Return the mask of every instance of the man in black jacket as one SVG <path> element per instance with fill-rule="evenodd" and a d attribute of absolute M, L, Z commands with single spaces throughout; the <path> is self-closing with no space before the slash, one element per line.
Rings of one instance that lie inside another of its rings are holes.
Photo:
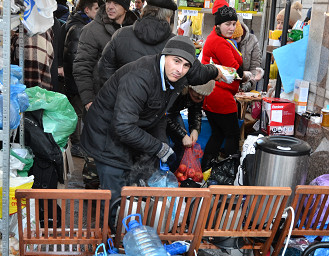
<path fill-rule="evenodd" d="M 99 77 L 97 63 L 106 44 L 109 41 L 116 30 L 124 26 L 132 25 L 137 18 L 137 17 L 133 12 L 129 10 L 130 4 L 130 0 L 106 0 L 106 3 L 100 7 L 93 21 L 83 27 L 79 41 L 78 50 L 73 65 L 73 74 L 78 88 L 82 103 L 87 111 L 92 103 L 101 86 L 99 82 Z"/>
<path fill-rule="evenodd" d="M 174 164 L 170 166 L 171 170 L 174 171 L 177 169 L 183 157 L 185 148 L 188 147 L 192 147 L 196 142 L 201 131 L 202 113 L 202 108 L 204 97 L 210 95 L 215 85 L 215 81 L 212 80 L 207 83 L 202 85 L 190 86 L 183 89 L 182 93 L 178 96 L 176 100 L 168 111 L 167 116 L 167 134 L 170 138 L 174 144 L 173 149 L 175 153 L 177 158 Z M 189 136 L 184 124 L 180 111 L 185 110 L 183 109 L 188 109 L 188 127 L 190 134 Z"/>
<path fill-rule="evenodd" d="M 173 0 L 148 0 L 146 5 L 143 9 L 141 19 L 136 21 L 132 26 L 128 26 L 120 29 L 113 35 L 111 41 L 108 42 L 103 51 L 98 64 L 101 84 L 104 84 L 106 80 L 114 74 L 114 72 L 122 66 L 130 62 L 134 61 L 143 56 L 157 54 L 161 52 L 168 40 L 175 35 L 171 32 L 170 23 L 170 19 L 177 7 Z"/>
<path fill-rule="evenodd" d="M 135 0 L 135 9 L 133 9 L 133 11 L 136 15 L 139 19 L 140 18 L 143 7 L 144 6 L 145 0 Z"/>
<path fill-rule="evenodd" d="M 78 121 L 76 129 L 74 133 L 70 137 L 72 144 L 71 152 L 73 156 L 83 157 L 84 155 L 80 148 L 80 141 L 81 125 L 84 107 L 81 101 L 75 81 L 73 75 L 73 62 L 75 58 L 77 52 L 80 34 L 83 27 L 94 19 L 98 10 L 98 0 L 80 0 L 76 8 L 76 12 L 70 14 L 65 25 L 65 33 L 66 33 L 64 45 L 63 61 L 65 84 L 67 89 L 66 94 L 72 105 L 73 106 L 78 117 Z"/>
<path fill-rule="evenodd" d="M 214 65 L 202 65 L 195 57 L 195 47 L 188 37 L 177 36 L 169 40 L 161 54 L 143 57 L 120 68 L 114 74 L 102 87 L 87 114 L 81 138 L 81 143 L 84 149 L 95 161 L 102 189 L 110 189 L 112 194 L 112 201 L 120 196 L 121 187 L 127 184 L 123 176 L 131 171 L 138 157 L 142 155 L 151 159 L 155 156 L 165 162 L 174 161 L 174 151 L 167 145 L 165 132 L 166 126 L 165 114 L 186 84 L 194 85 L 203 84 L 212 79 L 219 79 L 222 75 Z"/>

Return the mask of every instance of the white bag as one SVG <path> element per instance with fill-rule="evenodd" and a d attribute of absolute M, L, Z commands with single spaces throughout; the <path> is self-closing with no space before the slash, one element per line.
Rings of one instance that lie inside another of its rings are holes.
<path fill-rule="evenodd" d="M 24 3 L 26 9 L 24 13 L 24 17 L 21 17 L 22 22 L 28 32 L 29 37 L 39 33 L 43 33 L 53 26 L 54 22 L 53 16 L 53 12 L 57 9 L 57 2 L 54 0 L 25 0 Z"/>
<path fill-rule="evenodd" d="M 244 142 L 242 149 L 240 160 L 240 164 L 238 168 L 238 172 L 235 179 L 234 184 L 235 186 L 244 185 L 243 182 L 243 173 L 242 164 L 245 157 L 249 154 L 255 154 L 256 150 L 254 146 L 254 145 L 258 138 L 265 137 L 261 134 L 257 135 L 259 136 L 248 135 L 246 140 Z"/>

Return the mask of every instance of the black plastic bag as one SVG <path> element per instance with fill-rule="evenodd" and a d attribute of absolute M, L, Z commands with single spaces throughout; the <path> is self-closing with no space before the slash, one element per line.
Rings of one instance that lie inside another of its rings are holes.
<path fill-rule="evenodd" d="M 209 178 L 209 181 L 214 181 L 219 185 L 233 185 L 238 170 L 239 162 L 240 157 L 239 154 L 235 154 L 230 156 L 223 160 L 219 161 L 213 160 L 211 165 L 212 167 L 211 174 Z"/>

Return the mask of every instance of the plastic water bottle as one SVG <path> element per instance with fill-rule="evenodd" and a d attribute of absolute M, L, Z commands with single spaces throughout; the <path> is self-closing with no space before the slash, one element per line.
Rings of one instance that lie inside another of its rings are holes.
<path fill-rule="evenodd" d="M 151 227 L 142 225 L 141 218 L 141 214 L 132 214 L 124 218 L 122 222 L 127 231 L 127 232 L 123 239 L 123 243 L 126 255 L 131 256 L 167 256 L 167 252 L 162 244 L 160 239 L 155 230 Z M 125 221 L 133 216 L 139 216 L 139 222 L 136 220 L 132 220 L 126 225 Z"/>
<path fill-rule="evenodd" d="M 171 187 L 173 188 L 178 187 L 178 182 L 176 176 L 169 170 L 169 166 L 165 163 L 162 163 L 160 160 L 160 169 L 155 172 L 154 172 L 147 182 L 150 187 Z"/>

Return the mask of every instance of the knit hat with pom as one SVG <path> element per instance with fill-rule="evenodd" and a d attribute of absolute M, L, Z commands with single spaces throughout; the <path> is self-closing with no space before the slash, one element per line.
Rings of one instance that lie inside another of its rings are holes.
<path fill-rule="evenodd" d="M 294 2 L 291 7 L 289 21 L 289 26 L 292 27 L 293 27 L 296 22 L 301 19 L 302 4 L 301 3 L 297 1 L 298 2 Z M 277 21 L 284 21 L 285 11 L 285 9 L 282 9 L 278 14 L 276 18 Z"/>
<path fill-rule="evenodd" d="M 224 0 L 216 0 L 214 3 L 213 7 L 212 8 L 212 14 L 215 14 L 220 7 L 225 6 L 223 5 L 229 6 L 229 4 Z"/>
<path fill-rule="evenodd" d="M 215 85 L 215 81 L 213 80 L 211 80 L 207 83 L 202 85 L 190 86 L 189 87 L 193 89 L 196 92 L 201 95 L 206 96 L 210 95 L 213 90 L 213 89 Z"/>
<path fill-rule="evenodd" d="M 236 27 L 232 36 L 233 40 L 235 38 L 238 38 L 242 36 L 244 32 L 241 24 L 239 20 L 238 20 L 236 24 Z"/>

